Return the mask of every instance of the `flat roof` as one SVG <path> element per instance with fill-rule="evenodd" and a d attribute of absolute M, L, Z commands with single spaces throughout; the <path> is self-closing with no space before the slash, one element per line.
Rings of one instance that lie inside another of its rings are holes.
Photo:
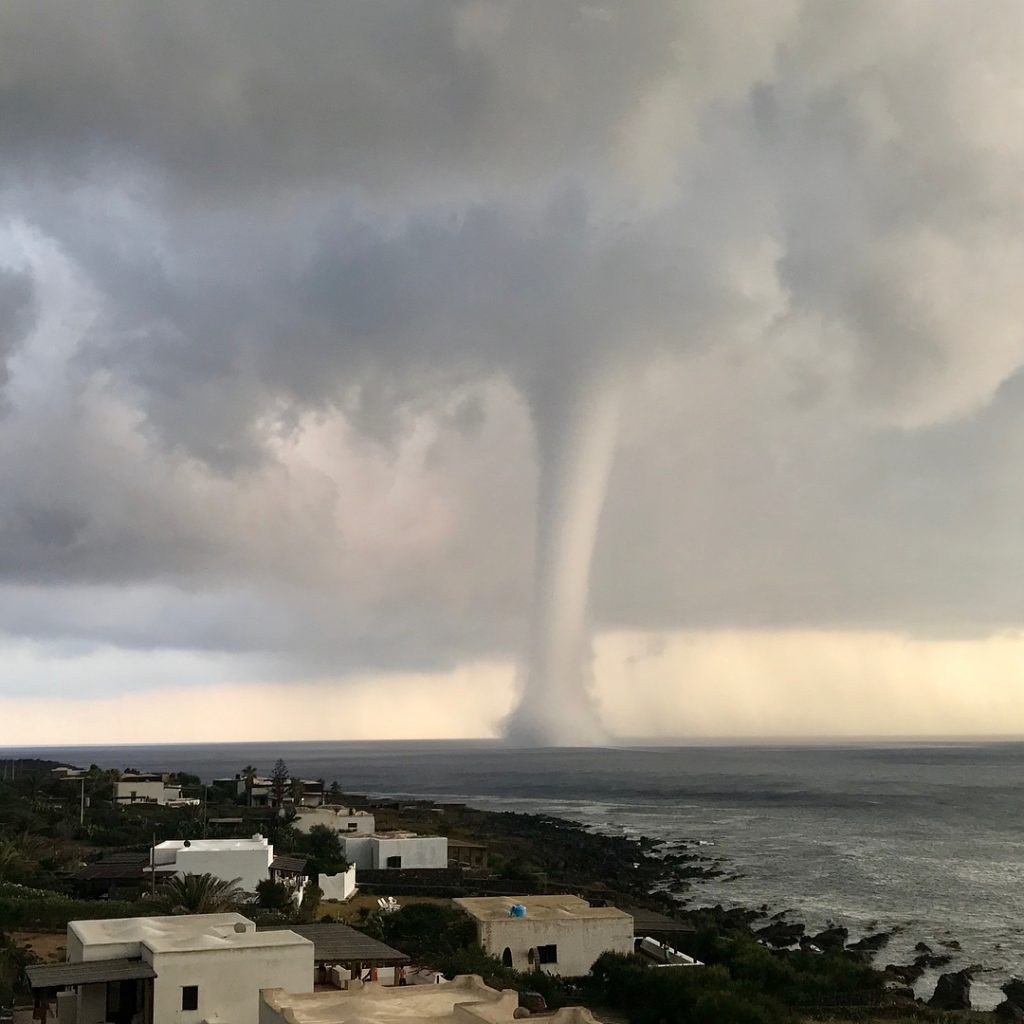
<path fill-rule="evenodd" d="M 297 945 L 306 945 L 310 941 L 290 931 L 257 932 L 252 921 L 237 913 L 163 916 L 71 922 L 68 928 L 78 936 L 84 947 L 101 947 L 107 945 L 143 945 L 155 953 Z"/>
<path fill-rule="evenodd" d="M 322 804 L 315 807 L 304 808 L 297 812 L 299 817 L 305 814 L 317 815 L 326 814 L 343 817 L 372 817 L 371 812 L 365 810 L 349 807 L 345 805 Z"/>
<path fill-rule="evenodd" d="M 290 994 L 280 989 L 265 990 L 261 995 L 267 1004 L 294 1024 L 404 1024 L 414 1021 L 434 1024 L 465 1020 L 464 1014 L 455 1012 L 457 1006 L 484 1022 L 513 1022 L 513 1014 L 518 1005 L 518 994 L 511 990 L 505 993 L 490 988 L 477 976 L 461 976 L 445 984 L 386 987 L 378 984 L 353 985 L 347 990 L 333 990 L 302 994 Z"/>
<path fill-rule="evenodd" d="M 319 963 L 332 963 L 345 964 L 362 963 L 380 966 L 390 966 L 408 963 L 410 959 L 407 955 L 355 929 L 341 923 L 321 923 L 301 925 L 274 925 L 258 926 L 259 933 L 289 930 L 311 941 L 314 946 L 314 962 Z"/>
<path fill-rule="evenodd" d="M 447 836 L 426 835 L 404 830 L 379 831 L 369 833 L 342 833 L 340 838 L 361 840 L 370 839 L 402 839 L 443 840 L 447 842 Z"/>
<path fill-rule="evenodd" d="M 261 836 L 257 838 L 253 837 L 243 838 L 201 839 L 185 840 L 175 839 L 162 841 L 155 848 L 159 850 L 177 850 L 188 849 L 196 851 L 211 852 L 252 850 L 266 850 L 269 846 L 269 840 Z"/>
<path fill-rule="evenodd" d="M 505 896 L 456 898 L 453 902 L 477 920 L 491 921 L 511 918 L 510 911 L 513 906 L 519 904 L 527 907 L 526 919 L 552 921 L 581 919 L 585 920 L 625 918 L 632 921 L 630 915 L 614 907 L 604 906 L 595 907 L 575 895 L 534 895 L 530 896 Z"/>
<path fill-rule="evenodd" d="M 25 972 L 32 989 L 55 988 L 79 984 L 156 978 L 156 973 L 151 965 L 137 959 L 119 958 L 108 960 L 97 960 L 71 963 L 39 964 L 26 967 Z"/>

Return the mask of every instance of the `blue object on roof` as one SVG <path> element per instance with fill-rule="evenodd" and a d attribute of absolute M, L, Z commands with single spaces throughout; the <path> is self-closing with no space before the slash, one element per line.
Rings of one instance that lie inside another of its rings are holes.
<path fill-rule="evenodd" d="M 527 909 L 522 903 L 512 904 L 509 910 L 509 916 L 513 917 L 522 918 L 527 917 Z"/>

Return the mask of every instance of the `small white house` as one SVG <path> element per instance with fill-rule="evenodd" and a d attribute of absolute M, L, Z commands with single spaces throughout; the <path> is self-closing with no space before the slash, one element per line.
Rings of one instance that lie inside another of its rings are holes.
<path fill-rule="evenodd" d="M 258 884 L 269 878 L 286 885 L 297 904 L 301 904 L 305 885 L 305 858 L 288 856 L 275 857 L 273 847 L 265 837 L 257 834 L 248 839 L 215 839 L 167 840 L 154 847 L 151 854 L 151 868 L 147 864 L 146 871 L 154 870 L 158 879 L 189 874 L 209 874 L 226 881 L 238 880 L 239 887 L 248 893 L 254 893 Z"/>
<path fill-rule="evenodd" d="M 448 842 L 445 836 L 422 836 L 415 833 L 403 831 L 387 831 L 368 834 L 342 834 L 340 838 L 346 859 L 360 870 L 448 868 Z"/>
<path fill-rule="evenodd" d="M 373 834 L 376 830 L 375 819 L 372 813 L 347 807 L 326 805 L 299 811 L 294 826 L 300 831 L 308 833 L 314 825 L 324 825 L 342 834 Z"/>
<path fill-rule="evenodd" d="M 117 804 L 153 803 L 161 805 L 179 802 L 183 799 L 180 787 L 168 784 L 166 776 L 156 773 L 123 773 L 117 783 Z"/>
<path fill-rule="evenodd" d="M 586 975 L 603 952 L 629 954 L 634 951 L 634 922 L 630 915 L 613 907 L 594 907 L 584 900 L 572 895 L 542 895 L 544 896 L 459 898 L 453 902 L 471 916 L 477 924 L 478 942 L 488 952 L 501 959 L 506 966 L 522 971 L 538 969 L 548 973 L 571 977 Z"/>
<path fill-rule="evenodd" d="M 248 839 L 215 839 L 169 840 L 160 843 L 153 849 L 152 863 L 158 875 L 210 874 L 222 880 L 240 879 L 239 886 L 249 892 L 254 892 L 258 883 L 269 878 L 274 857 L 273 848 L 264 836 L 256 835 Z"/>
<path fill-rule="evenodd" d="M 290 931 L 257 931 L 254 923 L 238 914 L 201 915 L 70 922 L 67 933 L 67 961 L 62 964 L 38 964 L 26 971 L 36 998 L 36 1017 L 44 1023 L 54 1011 L 60 1024 L 197 1024 L 222 1020 L 236 1024 L 259 1024 L 261 989 L 282 988 L 295 993 L 312 993 L 314 981 L 314 943 Z"/>

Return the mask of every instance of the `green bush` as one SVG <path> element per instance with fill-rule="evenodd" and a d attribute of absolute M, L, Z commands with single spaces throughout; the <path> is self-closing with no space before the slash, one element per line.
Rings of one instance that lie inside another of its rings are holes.
<path fill-rule="evenodd" d="M 28 890 L 33 895 L 11 895 L 8 890 L 12 887 L 0 887 L 0 928 L 58 930 L 66 927 L 70 920 L 130 917 L 139 914 L 138 904 L 124 901 L 105 901 L 74 899 L 57 893 Z"/>

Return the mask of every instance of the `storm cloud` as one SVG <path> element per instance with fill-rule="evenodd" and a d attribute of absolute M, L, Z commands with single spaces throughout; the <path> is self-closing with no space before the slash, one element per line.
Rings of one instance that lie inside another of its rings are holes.
<path fill-rule="evenodd" d="M 1021 626 L 1020 448 L 1024 447 L 1024 200 L 1020 97 L 1024 91 L 1024 10 L 1015 2 L 835 2 L 587 4 L 448 2 L 348 4 L 194 3 L 154 6 L 13 0 L 0 10 L 0 618 L 8 640 L 60 658 L 97 648 L 249 657 L 269 680 L 450 669 L 481 659 L 515 659 L 528 643 L 539 471 L 565 408 L 594 373 L 614 376 L 621 412 L 589 591 L 596 630 L 886 630 L 926 637 L 983 636 Z"/>

